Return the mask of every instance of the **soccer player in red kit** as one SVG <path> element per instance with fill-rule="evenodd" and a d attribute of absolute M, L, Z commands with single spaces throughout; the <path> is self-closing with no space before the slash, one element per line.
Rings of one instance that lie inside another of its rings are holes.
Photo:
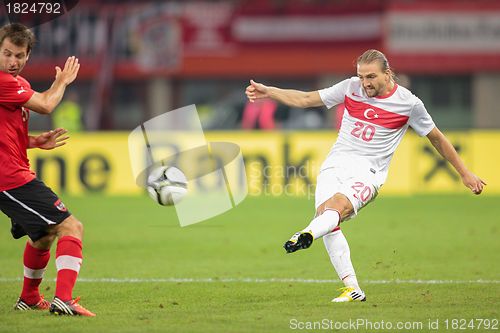
<path fill-rule="evenodd" d="M 24 253 L 24 280 L 22 292 L 14 307 L 17 310 L 49 310 L 52 314 L 96 316 L 78 304 L 78 298 L 73 300 L 72 293 L 82 261 L 82 247 L 83 225 L 67 209 L 55 193 L 31 172 L 26 149 L 35 148 L 50 150 L 64 145 L 67 139 L 66 130 L 60 128 L 34 136 L 28 135 L 28 122 L 31 111 L 49 115 L 60 102 L 67 86 L 76 79 L 80 66 L 77 58 L 73 57 L 68 58 L 63 69 L 56 67 L 55 80 L 49 89 L 41 93 L 33 91 L 28 81 L 19 75 L 28 59 L 35 40 L 33 33 L 24 25 L 13 23 L 0 28 L 0 208 L 11 220 L 11 231 L 15 240 L 28 234 L 28 238 Z M 56 255 L 57 279 L 54 299 L 50 304 L 39 292 L 39 287 L 50 256 L 50 247 L 57 237 Z"/>
<path fill-rule="evenodd" d="M 391 158 L 409 126 L 420 136 L 426 136 L 435 148 L 454 168 L 461 177 L 463 184 L 475 194 L 481 194 L 486 183 L 467 168 L 450 142 L 436 126 L 421 100 L 404 87 L 398 85 L 394 80 L 393 74 L 386 56 L 378 50 L 367 50 L 357 60 L 357 76 L 347 79 L 321 90 L 309 92 L 271 87 L 252 81 L 246 89 L 246 95 L 251 102 L 260 98 L 271 98 L 293 107 L 305 107 L 324 106 L 328 108 L 344 103 L 344 112 L 338 138 L 322 165 L 318 176 L 315 197 L 316 216 L 306 228 L 294 234 L 284 245 L 286 252 L 290 253 L 310 247 L 314 240 L 322 238 L 331 261 L 339 277 L 345 285 L 340 295 L 331 301 L 336 302 L 366 301 L 366 296 L 360 287 L 351 261 L 348 243 L 340 228 L 340 223 L 355 217 L 358 211 L 374 200 L 387 177 Z"/>

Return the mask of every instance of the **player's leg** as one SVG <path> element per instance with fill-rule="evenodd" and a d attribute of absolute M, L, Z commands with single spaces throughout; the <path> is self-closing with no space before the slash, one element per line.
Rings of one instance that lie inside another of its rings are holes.
<path fill-rule="evenodd" d="M 350 256 L 350 249 L 347 241 L 339 226 L 338 228 L 332 229 L 326 234 L 324 235 L 323 240 L 332 264 L 338 275 L 345 285 L 347 287 L 351 287 L 360 290 L 359 286 Z M 330 207 L 339 207 L 339 201 L 344 207 L 348 207 L 342 211 L 341 218 L 344 220 L 352 216 L 354 212 L 353 206 L 350 200 L 343 194 L 336 194 L 317 208 L 317 214 L 320 214 Z"/>
<path fill-rule="evenodd" d="M 56 261 L 57 275 L 55 296 L 66 302 L 72 299 L 72 293 L 82 262 L 82 247 L 83 225 L 72 214 L 62 222 L 52 228 L 51 232 L 56 235 L 57 235 L 58 239 L 56 250 Z"/>
<path fill-rule="evenodd" d="M 50 257 L 50 247 L 55 238 L 54 236 L 48 235 L 35 242 L 29 239 L 26 244 L 23 256 L 24 271 L 23 286 L 21 294 L 18 300 L 14 306 L 14 309 L 19 310 L 27 310 L 31 309 L 42 310 L 47 310 L 50 306 L 50 302 L 46 301 L 40 293 L 39 288 Z"/>
<path fill-rule="evenodd" d="M 72 215 L 71 215 L 58 225 L 51 227 L 51 234 L 57 235 L 58 239 L 56 250 L 56 261 L 57 275 L 55 296 L 50 309 L 51 313 L 62 315 L 72 315 L 95 316 L 95 314 L 89 311 L 78 304 L 79 298 L 73 299 L 72 293 L 79 273 L 83 258 L 82 253 L 83 224 Z"/>
<path fill-rule="evenodd" d="M 341 230 L 337 228 L 330 233 L 324 236 L 323 240 L 331 262 L 339 277 L 343 282 L 345 286 L 340 295 L 331 301 L 335 302 L 366 301 L 366 296 L 359 286 L 354 268 L 350 256 L 350 249 L 347 240 Z M 344 212 L 341 219 L 344 221 L 354 217 L 360 209 L 367 205 L 370 201 L 374 199 L 377 193 L 377 188 L 371 178 L 370 174 L 363 175 L 361 174 L 354 178 L 349 178 L 344 181 L 345 186 L 343 190 L 344 195 L 343 199 L 350 202 L 350 209 Z M 325 208 L 320 205 L 318 208 L 318 212 Z M 326 200 L 325 207 L 327 207 L 331 204 Z"/>
<path fill-rule="evenodd" d="M 323 240 L 331 262 L 340 279 L 341 279 L 345 286 L 342 290 L 342 294 L 331 301 L 335 302 L 365 301 L 366 297 L 359 285 L 350 255 L 350 249 L 347 240 L 341 230 L 339 229 L 323 237 Z"/>
<path fill-rule="evenodd" d="M 315 240 L 330 233 L 345 219 L 353 214 L 354 210 L 353 206 L 349 199 L 343 193 L 337 193 L 321 204 L 316 210 L 316 218 L 312 220 L 310 224 L 303 230 L 312 233 Z"/>
<path fill-rule="evenodd" d="M 319 235 L 313 239 L 322 237 L 331 262 L 339 277 L 343 282 L 345 286 L 341 295 L 331 300 L 335 302 L 355 301 L 353 300 L 366 301 L 366 296 L 359 286 L 352 262 L 350 256 L 350 249 L 347 241 L 339 226 L 341 221 L 351 217 L 354 212 L 354 208 L 349 198 L 345 194 L 337 193 L 320 205 L 317 209 L 316 214 L 317 216 L 305 230 L 310 230 L 313 236 Z M 335 216 L 329 213 L 330 210 L 338 214 Z M 320 218 L 326 214 L 331 215 L 327 218 Z M 337 224 L 337 216 L 340 217 Z"/>
<path fill-rule="evenodd" d="M 12 234 L 15 239 L 28 235 L 30 239 L 26 247 L 27 269 L 29 277 L 33 277 L 33 285 L 41 280 L 42 267 L 46 265 L 49 254 L 48 250 L 57 236 L 59 239 L 56 254 L 56 265 L 58 269 L 58 279 L 56 287 L 56 295 L 70 295 L 80 267 L 81 259 L 81 240 L 83 232 L 83 227 L 80 222 L 73 217 L 55 193 L 37 178 L 30 182 L 15 189 L 0 192 L 0 208 L 12 221 Z M 67 302 L 73 302 L 70 298 Z"/>
<path fill-rule="evenodd" d="M 39 291 L 39 286 L 42 281 L 44 273 L 50 257 L 50 247 L 55 237 L 48 236 L 46 230 L 48 223 L 57 223 L 44 217 L 44 211 L 39 209 L 43 204 L 40 205 L 39 189 L 40 181 L 34 180 L 17 188 L 0 192 L 0 208 L 11 220 L 12 227 L 11 230 L 12 235 L 16 240 L 27 235 L 30 237 L 26 244 L 23 255 L 23 264 L 24 268 L 23 281 L 23 287 L 19 298 L 14 306 L 16 310 L 46 309 L 50 306 L 49 302 L 45 301 Z"/>
<path fill-rule="evenodd" d="M 350 216 L 353 212 L 353 207 L 351 203 L 345 195 L 341 193 L 335 193 L 333 196 L 321 204 L 317 209 L 315 218 L 311 221 L 309 225 L 301 231 L 294 234 L 284 245 L 285 250 L 289 253 L 302 249 L 308 248 L 314 240 L 322 237 L 333 231 L 337 227 L 338 227 L 343 218 Z"/>

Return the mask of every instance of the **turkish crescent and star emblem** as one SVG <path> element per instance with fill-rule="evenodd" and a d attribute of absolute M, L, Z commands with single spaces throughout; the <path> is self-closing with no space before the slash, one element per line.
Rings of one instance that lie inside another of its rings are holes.
<path fill-rule="evenodd" d="M 369 108 L 364 111 L 364 116 L 366 119 L 370 119 L 379 118 L 379 116 L 374 109 L 370 108 Z"/>

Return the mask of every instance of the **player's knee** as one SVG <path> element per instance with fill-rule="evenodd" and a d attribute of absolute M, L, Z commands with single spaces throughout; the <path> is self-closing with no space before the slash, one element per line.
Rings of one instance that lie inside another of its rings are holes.
<path fill-rule="evenodd" d="M 30 240 L 30 246 L 31 244 L 34 248 L 42 250 L 49 250 L 56 237 L 56 235 L 54 234 L 50 234 L 49 232 L 49 234 L 34 242 Z"/>
<path fill-rule="evenodd" d="M 345 195 L 341 193 L 336 193 L 331 199 L 339 203 L 344 207 L 349 208 L 347 207 L 351 206 L 350 202 L 346 195 Z"/>
<path fill-rule="evenodd" d="M 340 193 L 336 193 L 330 198 L 318 207 L 316 214 L 317 216 L 323 214 L 327 210 L 334 210 L 338 211 L 342 219 L 346 218 L 346 217 L 350 216 L 353 210 L 353 206 L 349 200 L 344 194 Z"/>
<path fill-rule="evenodd" d="M 78 234 L 83 235 L 84 226 L 83 225 L 79 220 L 75 218 L 73 223 L 73 227 L 74 229 Z"/>
<path fill-rule="evenodd" d="M 82 239 L 83 235 L 83 232 L 84 228 L 82 223 L 77 219 L 73 216 L 71 215 L 62 222 L 57 226 L 57 233 L 59 237 L 66 236 L 72 236 L 77 238 Z"/>

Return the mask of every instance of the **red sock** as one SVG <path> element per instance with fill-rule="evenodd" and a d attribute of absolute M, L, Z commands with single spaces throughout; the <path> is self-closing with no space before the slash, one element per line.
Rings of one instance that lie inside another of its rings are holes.
<path fill-rule="evenodd" d="M 40 299 L 39 286 L 42 280 L 45 269 L 50 258 L 50 250 L 42 250 L 34 248 L 28 241 L 25 248 L 23 259 L 24 269 L 24 279 L 22 292 L 20 298 L 29 305 L 35 305 Z"/>
<path fill-rule="evenodd" d="M 72 291 L 76 282 L 82 260 L 82 242 L 77 238 L 70 236 L 64 236 L 59 239 L 56 250 L 56 259 L 57 275 L 55 296 L 65 302 L 72 299 Z"/>

